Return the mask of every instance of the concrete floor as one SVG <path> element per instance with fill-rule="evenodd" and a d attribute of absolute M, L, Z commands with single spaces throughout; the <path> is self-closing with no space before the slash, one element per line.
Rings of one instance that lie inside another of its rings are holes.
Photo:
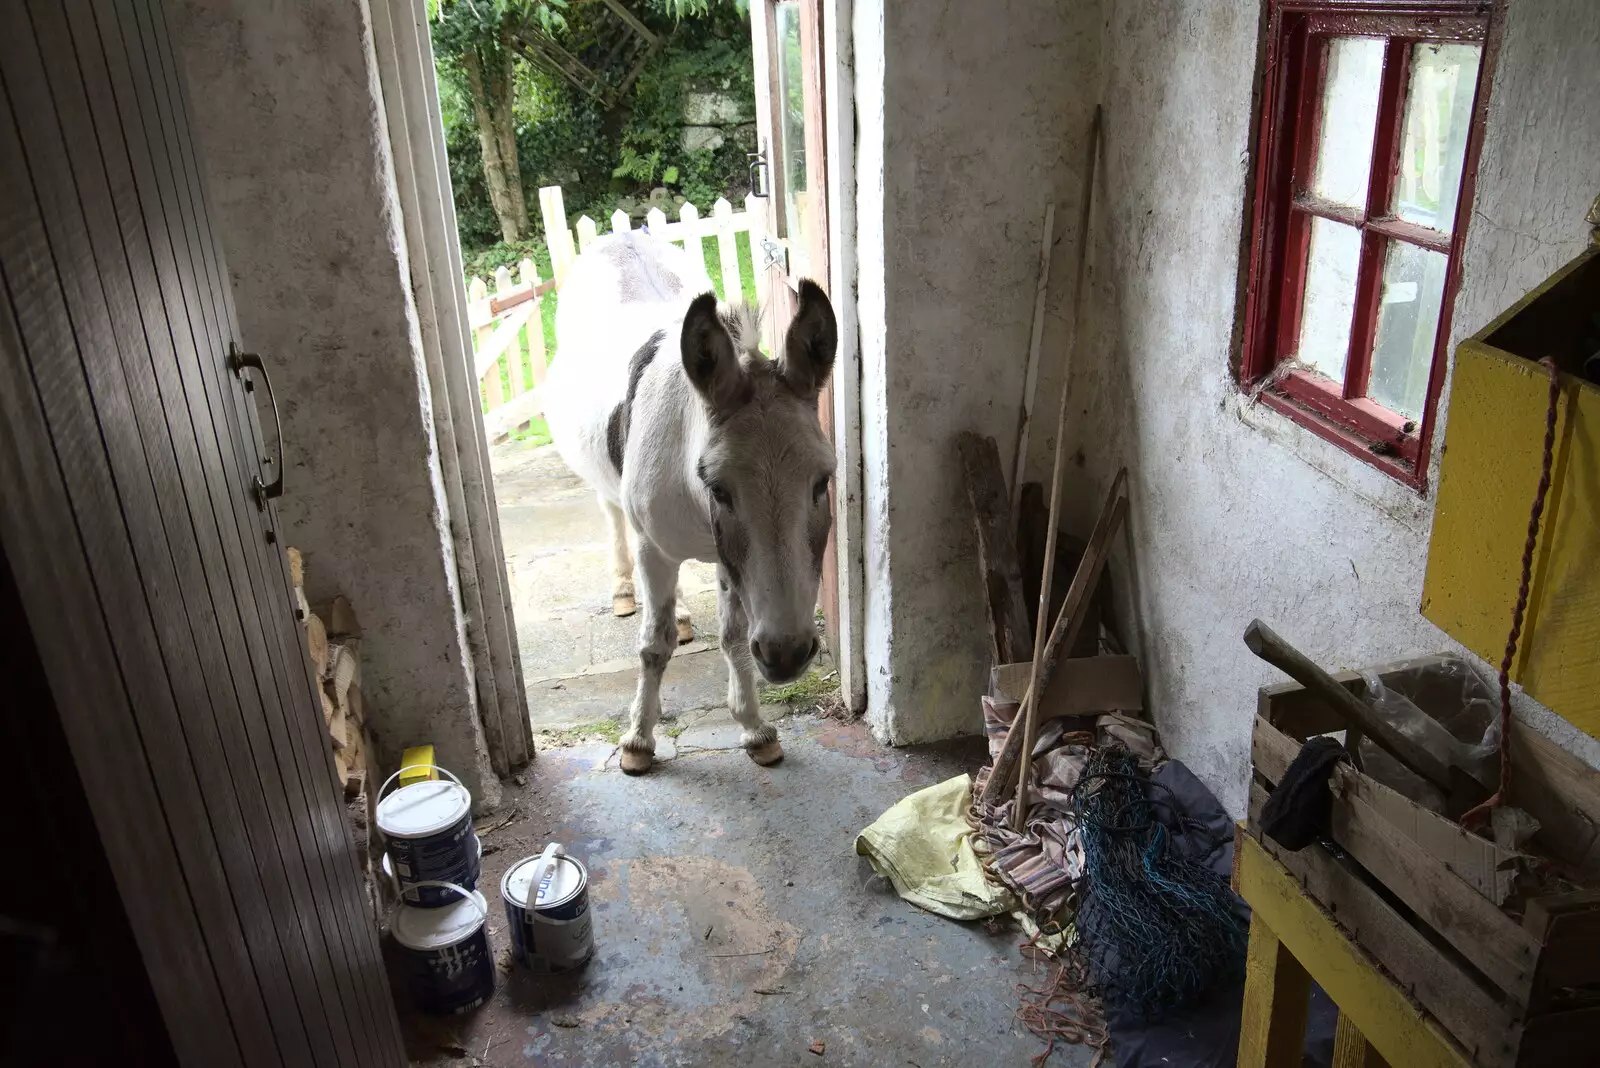
<path fill-rule="evenodd" d="M 593 492 L 566 468 L 554 448 L 512 441 L 494 446 L 491 461 L 530 712 L 535 727 L 568 727 L 624 714 L 632 697 L 639 617 L 617 618 L 611 613 L 609 536 Z M 715 567 L 690 561 L 681 568 L 680 585 L 696 628 L 696 640 L 680 648 L 662 689 L 663 713 L 669 719 L 724 702 L 727 676 L 717 644 Z"/>
<path fill-rule="evenodd" d="M 1043 1045 L 1014 1021 L 1016 982 L 1039 980 L 1016 950 L 1017 932 L 997 934 L 930 915 L 902 902 L 853 850 L 854 834 L 906 793 L 979 766 L 984 754 L 982 740 L 896 750 L 880 748 L 861 725 L 798 714 L 779 723 L 787 760 L 770 770 L 757 767 L 739 749 L 731 725 L 711 714 L 683 732 L 648 777 L 630 778 L 616 770 L 614 746 L 594 744 L 542 751 L 520 787 L 508 785 L 503 815 L 480 823 L 486 854 L 481 886 L 491 901 L 490 938 L 502 964 L 493 1001 L 470 1016 L 439 1021 L 402 1010 L 412 1064 L 426 1068 L 660 1066 L 913 1066 L 1024 1065 Z M 552 837 L 563 842 L 590 867 L 596 955 L 580 974 L 537 977 L 511 963 L 498 881 L 510 862 L 536 852 Z M 1074 1046 L 1051 1057 L 1052 1065 L 1087 1065 L 1085 1051 Z"/>

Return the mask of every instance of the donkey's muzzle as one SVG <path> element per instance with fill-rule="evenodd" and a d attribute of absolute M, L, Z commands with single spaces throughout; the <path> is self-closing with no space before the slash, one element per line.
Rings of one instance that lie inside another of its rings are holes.
<path fill-rule="evenodd" d="M 774 638 L 763 636 L 752 640 L 750 646 L 752 654 L 762 674 L 770 684 L 782 684 L 794 680 L 807 668 L 819 649 L 819 642 L 814 633 L 790 637 Z"/>

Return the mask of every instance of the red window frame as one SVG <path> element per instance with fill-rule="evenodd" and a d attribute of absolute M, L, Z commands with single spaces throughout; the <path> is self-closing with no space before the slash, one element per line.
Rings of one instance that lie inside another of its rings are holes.
<path fill-rule="evenodd" d="M 1242 350 L 1238 368 L 1241 388 L 1258 394 L 1260 401 L 1419 491 L 1425 490 L 1436 412 L 1445 374 L 1453 304 L 1459 287 L 1461 250 L 1470 214 L 1494 59 L 1496 5 L 1488 0 L 1269 0 L 1264 72 L 1258 123 L 1258 151 Z M 1394 217 L 1387 212 L 1397 174 L 1412 45 L 1430 40 L 1479 42 L 1482 50 L 1456 212 L 1449 236 Z M 1412 421 L 1365 397 L 1375 335 L 1385 254 L 1391 237 L 1447 254 L 1448 262 L 1423 411 Z M 1318 200 L 1307 191 L 1316 156 L 1327 37 L 1350 35 L 1387 38 L 1366 211 Z M 1343 383 L 1279 365 L 1297 349 L 1311 221 L 1318 216 L 1357 226 L 1362 235 L 1350 348 Z"/>

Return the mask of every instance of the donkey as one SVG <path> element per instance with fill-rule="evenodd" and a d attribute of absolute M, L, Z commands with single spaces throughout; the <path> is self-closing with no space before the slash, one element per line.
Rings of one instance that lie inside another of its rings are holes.
<path fill-rule="evenodd" d="M 621 597 L 623 577 L 632 570 L 642 608 L 639 675 L 627 732 L 621 738 L 621 767 L 632 775 L 651 768 L 662 677 L 678 635 L 674 624 L 677 576 L 681 562 L 690 558 L 717 563 L 721 647 L 729 668 L 728 703 L 748 755 L 759 765 L 774 765 L 784 756 L 774 728 L 760 718 L 754 669 L 772 683 L 790 682 L 805 670 L 819 650 L 814 615 L 823 556 L 831 524 L 828 490 L 835 466 L 834 452 L 819 423 L 816 401 L 837 353 L 837 325 L 831 304 L 817 284 L 805 280 L 780 355 L 769 361 L 758 352 L 757 313 L 744 305 L 719 305 L 699 258 L 657 238 L 633 232 L 598 241 L 575 261 L 563 283 L 557 315 L 558 352 L 545 385 L 547 425 L 566 464 L 597 491 L 613 534 L 614 597 Z M 628 531 L 633 535 L 633 568 L 627 568 Z"/>

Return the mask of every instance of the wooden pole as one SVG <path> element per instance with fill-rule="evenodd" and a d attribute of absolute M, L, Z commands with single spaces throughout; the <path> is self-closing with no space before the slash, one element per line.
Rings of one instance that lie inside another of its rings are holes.
<path fill-rule="evenodd" d="M 1024 386 L 1010 497 L 1012 516 L 1020 516 L 1020 495 L 1026 466 L 1032 414 L 1037 386 L 1038 366 L 1047 299 L 1050 263 L 1054 231 L 1055 205 L 1052 201 L 1046 207 L 1039 256 L 1039 263 L 1031 335 L 1026 365 Z"/>
<path fill-rule="evenodd" d="M 1055 442 L 1047 534 L 1034 639 L 1034 651 L 1029 690 L 1037 696 L 1040 669 L 1044 653 L 1061 503 L 1061 482 L 1065 451 L 1065 428 L 1070 392 L 1070 373 L 1077 343 L 1089 244 L 1089 229 L 1102 120 L 1101 108 L 1097 106 L 1092 125 L 1079 232 L 1079 253 L 1073 297 L 1072 333 L 1067 349 L 1066 371 L 1063 375 Z M 1028 799 L 1028 776 L 1037 725 L 1037 710 L 1040 703 L 1036 696 L 1018 712 L 1024 717 L 1016 801 L 1013 813 L 1013 827 L 1020 831 L 1025 822 Z"/>

